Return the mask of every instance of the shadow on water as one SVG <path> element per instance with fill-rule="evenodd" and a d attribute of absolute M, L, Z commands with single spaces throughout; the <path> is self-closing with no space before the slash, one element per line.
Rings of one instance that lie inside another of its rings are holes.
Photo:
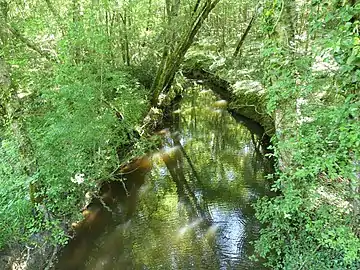
<path fill-rule="evenodd" d="M 56 264 L 55 269 L 63 270 L 67 269 L 71 270 L 86 269 L 86 261 L 91 257 L 98 244 L 99 238 L 108 232 L 114 230 L 118 224 L 124 224 L 134 213 L 136 208 L 137 192 L 140 187 L 144 184 L 145 177 L 151 166 L 149 162 L 148 157 L 144 156 L 135 160 L 119 169 L 118 176 L 118 181 L 106 181 L 102 183 L 99 193 L 99 197 L 93 198 L 89 204 L 85 206 L 82 212 L 84 219 L 77 223 L 73 223 L 74 236 L 66 247 L 60 253 L 57 265 Z"/>
<path fill-rule="evenodd" d="M 264 269 L 260 263 L 253 262 L 248 258 L 254 251 L 250 243 L 258 238 L 259 228 L 252 205 L 257 199 L 265 195 L 270 195 L 269 183 L 264 179 L 266 164 L 255 138 L 246 128 L 238 123 L 226 110 L 226 102 L 220 102 L 208 91 L 191 91 L 174 113 L 171 127 L 161 132 L 164 144 L 159 152 L 137 160 L 129 165 L 123 176 L 123 181 L 107 182 L 102 185 L 101 197 L 93 200 L 84 211 L 85 219 L 75 226 L 75 236 L 64 249 L 59 258 L 57 269 L 109 270 L 114 269 Z"/>

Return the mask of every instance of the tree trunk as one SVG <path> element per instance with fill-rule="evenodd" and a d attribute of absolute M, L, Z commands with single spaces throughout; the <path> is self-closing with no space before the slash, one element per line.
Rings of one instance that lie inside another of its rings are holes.
<path fill-rule="evenodd" d="M 72 0 L 72 12 L 73 26 L 76 30 L 77 29 L 79 28 L 80 18 L 80 2 L 79 4 L 78 0 Z M 79 42 L 75 40 L 75 41 L 72 46 L 73 52 L 73 58 L 75 63 L 77 63 L 81 62 L 81 53 L 79 45 Z"/>
<path fill-rule="evenodd" d="M 129 23 L 128 12 L 127 7 L 123 8 L 125 9 L 123 15 L 120 12 L 119 14 L 122 24 L 122 28 L 120 28 L 121 36 L 122 34 L 120 45 L 121 43 L 122 54 L 122 58 L 124 63 L 128 66 L 130 66 L 131 63 L 130 58 L 130 51 L 129 46 L 128 29 Z"/>
<path fill-rule="evenodd" d="M 174 49 L 174 52 L 170 53 L 164 52 L 162 62 L 158 68 L 156 78 L 151 88 L 152 97 L 151 104 L 152 106 L 156 106 L 158 102 L 158 98 L 160 93 L 164 92 L 166 94 L 169 90 L 173 81 L 175 74 L 179 67 L 187 51 L 193 42 L 195 36 L 201 27 L 203 23 L 210 13 L 220 0 L 214 0 L 213 2 L 207 1 L 203 6 L 198 14 L 194 17 L 189 29 L 184 32 L 183 37 Z"/>
<path fill-rule="evenodd" d="M 233 58 L 236 58 L 239 54 L 241 48 L 248 34 L 249 33 L 257 15 L 257 10 L 255 10 L 255 11 L 245 30 L 238 43 L 237 44 L 236 48 L 233 55 Z"/>
<path fill-rule="evenodd" d="M 36 45 L 31 41 L 23 36 L 19 31 L 8 24 L 4 23 L 3 24 L 4 28 L 8 29 L 13 35 L 28 47 L 33 50 L 40 54 L 43 57 L 51 61 L 53 61 L 55 60 L 53 56 L 47 52 L 46 52 L 42 50 Z"/>

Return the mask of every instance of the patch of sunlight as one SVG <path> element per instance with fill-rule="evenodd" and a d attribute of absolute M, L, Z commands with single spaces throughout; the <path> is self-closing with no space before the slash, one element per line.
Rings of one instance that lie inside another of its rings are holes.
<path fill-rule="evenodd" d="M 336 62 L 330 51 L 326 51 L 320 56 L 316 56 L 315 59 L 313 66 L 311 68 L 313 72 L 322 73 L 320 72 L 333 73 L 339 69 L 339 65 Z"/>
<path fill-rule="evenodd" d="M 203 95 L 213 92 L 210 90 L 201 90 L 199 93 L 199 94 Z"/>
<path fill-rule="evenodd" d="M 11 266 L 11 270 L 24 270 L 28 269 L 28 263 L 31 259 L 30 251 L 31 251 L 29 247 L 27 247 L 27 253 L 24 253 L 19 257 L 15 259 Z"/>
<path fill-rule="evenodd" d="M 214 60 L 213 64 L 209 67 L 210 70 L 214 70 L 225 65 L 226 61 L 226 58 L 220 57 L 216 57 Z"/>
<path fill-rule="evenodd" d="M 214 107 L 219 108 L 226 108 L 228 103 L 226 100 L 219 100 L 213 103 L 213 105 Z"/>
<path fill-rule="evenodd" d="M 294 37 L 294 39 L 299 41 L 304 42 L 307 40 L 308 36 L 307 37 L 307 32 L 304 32 L 300 34 L 296 34 Z"/>
<path fill-rule="evenodd" d="M 202 218 L 197 218 L 199 219 L 196 219 L 190 223 L 188 224 L 186 224 L 179 229 L 176 236 L 178 237 L 176 238 L 180 238 L 182 237 L 188 232 L 200 225 L 203 220 Z"/>
<path fill-rule="evenodd" d="M 169 195 L 166 195 L 162 201 L 162 204 L 167 210 L 177 212 L 175 211 L 176 209 L 178 204 L 178 200 L 177 196 Z"/>
<path fill-rule="evenodd" d="M 259 92 L 257 93 L 262 94 L 266 91 L 265 90 L 261 83 L 257 81 L 249 80 L 245 80 L 241 81 L 237 81 L 233 86 L 234 90 L 234 93 L 243 92 Z"/>
<path fill-rule="evenodd" d="M 153 165 L 158 166 L 162 165 L 163 163 L 162 156 L 160 152 L 156 152 L 158 153 L 154 153 L 151 157 L 151 158 Z"/>
<path fill-rule="evenodd" d="M 241 69 L 243 70 L 238 70 L 237 73 L 239 75 L 247 75 L 252 73 L 256 70 L 254 69 Z"/>
<path fill-rule="evenodd" d="M 308 100 L 303 98 L 299 98 L 297 99 L 296 100 L 296 107 L 297 121 L 299 125 L 303 125 L 301 124 L 306 123 L 313 122 L 314 120 L 314 118 L 305 116 L 302 115 L 301 108 L 302 106 L 307 104 L 308 102 Z"/>
<path fill-rule="evenodd" d="M 210 226 L 207 230 L 205 234 L 205 237 L 208 239 L 214 238 L 216 234 L 219 229 L 220 228 L 218 224 L 214 224 Z"/>
<path fill-rule="evenodd" d="M 351 210 L 351 206 L 349 202 L 341 198 L 328 190 L 326 190 L 324 186 L 321 186 L 316 189 L 316 193 L 323 199 L 328 203 L 338 208 L 339 210 L 340 211 L 349 214 Z M 315 204 L 319 203 L 315 201 Z"/>
<path fill-rule="evenodd" d="M 18 94 L 17 92 L 17 96 L 20 100 L 21 99 L 28 96 L 32 94 L 31 92 L 19 92 Z"/>

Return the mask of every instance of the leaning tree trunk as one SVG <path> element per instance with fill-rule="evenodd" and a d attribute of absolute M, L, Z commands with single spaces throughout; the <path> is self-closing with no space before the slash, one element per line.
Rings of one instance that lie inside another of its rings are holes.
<path fill-rule="evenodd" d="M 172 52 L 168 52 L 168 49 L 164 50 L 162 60 L 158 68 L 156 76 L 153 84 L 151 88 L 152 97 L 151 104 L 152 106 L 156 107 L 160 93 L 164 93 L 166 94 L 169 90 L 173 81 L 175 75 L 187 51 L 193 42 L 195 36 L 210 13 L 215 7 L 220 0 L 214 0 L 213 2 L 207 1 L 203 4 L 202 8 L 196 8 L 197 11 L 192 18 L 192 22 L 187 30 L 183 34 L 183 36 L 179 43 L 175 46 Z"/>
<path fill-rule="evenodd" d="M 236 48 L 233 55 L 233 58 L 236 58 L 239 54 L 243 44 L 247 36 L 250 31 L 257 16 L 257 8 L 259 7 L 256 7 L 254 13 L 245 30 L 243 34 L 239 40 L 237 44 Z"/>
<path fill-rule="evenodd" d="M 15 38 L 19 40 L 27 46 L 27 47 L 36 52 L 43 57 L 44 57 L 48 60 L 53 61 L 55 60 L 53 56 L 49 53 L 43 50 L 38 46 L 34 43 L 21 34 L 18 30 L 10 25 L 10 24 L 0 21 L 0 27 L 4 29 L 7 29 Z"/>

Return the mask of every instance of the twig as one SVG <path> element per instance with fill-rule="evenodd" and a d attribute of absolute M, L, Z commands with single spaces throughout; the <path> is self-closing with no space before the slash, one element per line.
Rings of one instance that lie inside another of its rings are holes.
<path fill-rule="evenodd" d="M 121 182 L 123 186 L 127 196 L 128 198 L 130 195 L 123 180 L 121 180 Z"/>
<path fill-rule="evenodd" d="M 53 265 L 53 262 L 58 251 L 58 247 L 59 246 L 55 245 L 53 252 L 47 265 L 44 269 L 45 270 L 50 270 Z"/>

